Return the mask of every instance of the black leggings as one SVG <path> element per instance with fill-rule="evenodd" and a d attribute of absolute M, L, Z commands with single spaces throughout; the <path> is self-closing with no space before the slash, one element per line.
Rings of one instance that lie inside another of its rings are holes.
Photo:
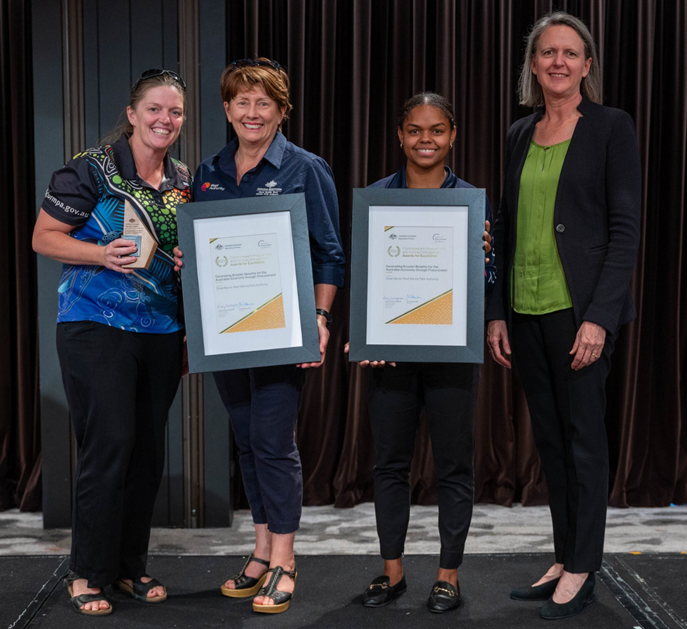
<path fill-rule="evenodd" d="M 164 467 L 165 451 L 165 427 L 169 410 L 179 384 L 181 372 L 183 331 L 167 334 L 149 334 L 129 332 L 98 323 L 83 321 L 57 324 L 57 347 L 70 414 L 79 447 L 78 467 L 74 491 L 70 569 L 80 577 L 88 579 L 88 587 L 104 587 L 120 577 L 136 579 L 145 574 L 153 509 Z"/>
<path fill-rule="evenodd" d="M 438 483 L 439 525 L 441 544 L 440 568 L 457 569 L 462 562 L 464 547 L 472 515 L 474 487 L 473 466 L 473 420 L 479 373 L 478 365 L 445 363 L 404 363 L 393 367 L 387 366 L 373 370 L 368 401 L 371 425 L 375 444 L 376 462 L 374 473 L 374 492 L 377 526 L 382 557 L 387 560 L 399 559 L 403 554 L 410 513 L 410 487 L 409 476 L 422 407 L 428 415 L 435 469 Z"/>

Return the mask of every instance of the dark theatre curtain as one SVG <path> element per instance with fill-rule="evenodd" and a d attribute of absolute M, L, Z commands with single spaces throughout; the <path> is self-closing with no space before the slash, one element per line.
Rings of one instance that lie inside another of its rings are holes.
<path fill-rule="evenodd" d="M 346 249 L 350 251 L 351 192 L 395 171 L 403 163 L 394 125 L 400 104 L 414 93 L 428 88 L 444 94 L 455 104 L 459 135 L 449 163 L 462 178 L 486 190 L 496 207 L 499 201 L 505 137 L 511 122 L 531 112 L 517 106 L 516 84 L 526 30 L 539 17 L 554 8 L 553 1 L 484 2 L 480 0 L 306 0 L 247 0 L 228 3 L 227 61 L 259 55 L 277 59 L 289 69 L 295 108 L 284 132 L 293 142 L 325 158 L 334 169 L 340 201 L 342 233 Z M 685 400 L 680 388 L 685 358 L 687 258 L 685 243 L 685 171 L 687 130 L 686 51 L 687 18 L 684 3 L 658 0 L 622 3 L 609 0 L 560 0 L 555 6 L 585 19 L 599 44 L 604 68 L 606 104 L 627 110 L 636 121 L 643 163 L 643 240 L 633 286 L 639 317 L 622 331 L 608 385 L 608 429 L 611 446 L 611 505 L 659 506 L 687 502 L 687 429 L 680 409 Z M 373 449 L 366 411 L 366 372 L 348 366 L 341 351 L 347 336 L 348 292 L 341 290 L 334 308 L 335 323 L 325 366 L 309 374 L 298 430 L 305 481 L 305 503 L 309 505 L 333 503 L 344 508 L 372 498 Z M 530 429 L 526 404 L 518 382 L 487 358 L 482 373 L 476 422 L 476 501 L 508 505 L 517 500 L 529 505 L 545 503 L 546 492 Z M 414 503 L 431 504 L 437 500 L 426 424 L 421 426 L 411 475 Z"/>
<path fill-rule="evenodd" d="M 494 206 L 499 201 L 504 140 L 510 123 L 529 112 L 517 106 L 515 87 L 527 27 L 554 5 L 549 1 L 415 0 L 238 0 L 228 3 L 228 60 L 259 54 L 279 59 L 290 70 L 295 110 L 284 131 L 292 141 L 324 157 L 333 166 L 340 195 L 342 235 L 349 251 L 351 190 L 394 172 L 403 163 L 395 132 L 396 113 L 404 99 L 421 89 L 435 89 L 455 102 L 459 135 L 449 163 L 462 178 L 487 189 Z M 601 47 L 607 104 L 627 110 L 636 120 L 643 162 L 643 240 L 633 286 L 639 317 L 621 333 L 608 386 L 609 399 L 607 419 L 611 448 L 611 505 L 657 506 L 687 502 L 687 430 L 682 415 L 687 329 L 687 251 L 685 245 L 685 178 L 687 154 L 687 19 L 684 2 L 649 0 L 622 3 L 609 0 L 561 0 L 555 5 L 585 19 Z M 39 459 L 40 447 L 37 418 L 35 261 L 29 244 L 34 215 L 33 187 L 31 73 L 28 1 L 12 0 L 0 3 L 1 143 L 4 183 L 0 190 L 0 509 L 40 507 Z M 352 505 L 372 498 L 372 445 L 365 405 L 365 372 L 348 366 L 341 351 L 347 336 L 348 294 L 342 290 L 333 309 L 336 320 L 325 366 L 310 374 L 297 434 L 303 457 L 306 504 Z M 481 502 L 539 504 L 547 499 L 519 384 L 487 359 L 483 369 L 476 420 L 476 500 Z M 436 500 L 427 430 L 421 427 L 412 474 L 413 501 L 426 504 Z"/>
<path fill-rule="evenodd" d="M 37 395 L 37 323 L 35 257 L 31 249 L 31 234 L 34 218 L 33 118 L 29 3 L 15 0 L 0 3 L 0 80 L 1 84 L 0 119 L 0 145 L 3 180 L 0 190 L 0 511 L 14 507 L 29 511 L 40 509 L 40 442 Z"/>

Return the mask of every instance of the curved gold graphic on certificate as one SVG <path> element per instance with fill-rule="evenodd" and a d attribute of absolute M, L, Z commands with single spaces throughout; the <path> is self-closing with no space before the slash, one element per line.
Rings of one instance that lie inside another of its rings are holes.
<path fill-rule="evenodd" d="M 434 325 L 452 325 L 453 321 L 453 302 L 452 289 L 421 305 L 420 305 L 398 317 L 387 322 L 389 324 L 411 324 Z"/>
<path fill-rule="evenodd" d="M 279 295 L 250 313 L 222 332 L 227 333 L 265 330 L 270 329 L 285 328 L 285 321 L 283 301 L 283 297 L 281 293 Z"/>

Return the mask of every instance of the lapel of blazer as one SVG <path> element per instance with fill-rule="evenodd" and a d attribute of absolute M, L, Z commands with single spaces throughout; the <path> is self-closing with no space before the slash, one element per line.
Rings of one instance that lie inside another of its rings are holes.
<path fill-rule="evenodd" d="M 593 104 L 584 96 L 577 108 L 582 114 L 576 125 L 561 169 L 554 208 L 554 223 L 558 223 L 560 218 L 559 211 L 562 199 L 570 198 L 566 195 L 574 194 L 575 180 L 575 172 L 585 160 L 585 154 L 593 137 L 593 127 L 591 118 L 593 117 Z"/>

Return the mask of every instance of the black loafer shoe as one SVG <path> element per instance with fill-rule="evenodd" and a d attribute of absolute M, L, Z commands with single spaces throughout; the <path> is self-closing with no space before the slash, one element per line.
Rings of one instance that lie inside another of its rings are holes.
<path fill-rule="evenodd" d="M 571 617 L 580 613 L 583 609 L 594 601 L 595 576 L 594 572 L 590 572 L 587 578 L 578 592 L 573 599 L 566 603 L 562 604 L 557 604 L 551 599 L 547 602 L 541 610 L 540 614 L 543 619 L 561 619 Z"/>
<path fill-rule="evenodd" d="M 455 588 L 451 583 L 439 580 L 434 584 L 427 603 L 429 611 L 435 613 L 445 613 L 456 609 L 460 606 L 462 601 L 459 589 Z"/>
<path fill-rule="evenodd" d="M 529 601 L 548 600 L 553 594 L 560 579 L 561 578 L 557 578 L 537 586 L 526 586 L 513 589 L 510 594 L 510 598 L 514 600 L 525 601 Z"/>
<path fill-rule="evenodd" d="M 397 599 L 405 592 L 407 588 L 405 576 L 394 586 L 390 586 L 390 578 L 387 576 L 380 576 L 373 580 L 363 594 L 362 598 L 364 606 L 373 608 L 385 606 Z"/>

